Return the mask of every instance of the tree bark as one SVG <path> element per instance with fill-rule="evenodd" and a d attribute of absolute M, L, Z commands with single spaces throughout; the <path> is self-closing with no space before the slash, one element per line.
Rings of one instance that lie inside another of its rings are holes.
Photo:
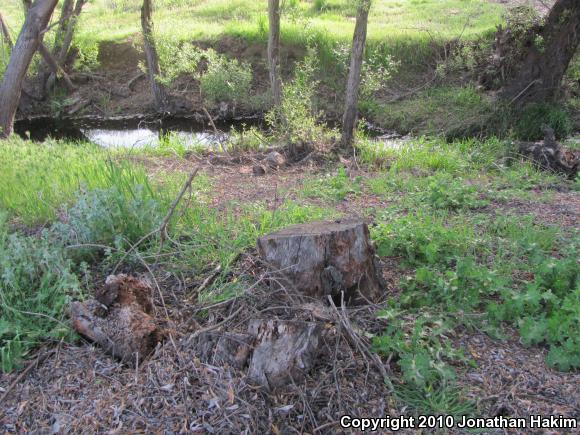
<path fill-rule="evenodd" d="M 276 277 L 273 282 L 308 298 L 324 300 L 330 295 L 338 305 L 343 302 L 354 304 L 370 300 L 376 302 L 383 297 L 381 277 L 375 262 L 374 249 L 370 240 L 368 226 L 362 221 L 345 219 L 341 221 L 327 222 L 317 222 L 291 226 L 258 239 L 258 251 L 260 256 L 272 270 Z"/>
<path fill-rule="evenodd" d="M 558 97 L 563 77 L 580 43 L 580 2 L 576 0 L 558 0 L 551 9 L 544 26 L 539 36 L 544 40 L 540 48 L 537 43 L 532 45 L 519 71 L 503 90 L 501 94 L 504 100 L 519 107 L 523 107 L 528 103 L 554 100 Z"/>
<path fill-rule="evenodd" d="M 279 57 L 280 55 L 280 4 L 279 0 L 269 0 L 268 4 L 269 22 L 268 54 L 269 72 L 273 101 L 275 106 L 280 106 L 282 97 L 280 71 Z"/>
<path fill-rule="evenodd" d="M 354 138 L 354 134 L 358 112 L 358 97 L 361 79 L 361 72 L 367 33 L 367 28 L 368 18 L 371 2 L 370 0 L 359 0 L 354 35 L 347 86 L 345 106 L 342 125 L 342 133 L 341 144 L 343 148 L 348 148 L 352 146 Z"/>
<path fill-rule="evenodd" d="M 15 45 L 0 88 L 0 137 L 7 137 L 12 134 L 14 120 L 20 98 L 23 82 L 32 59 L 42 40 L 44 31 L 59 0 L 36 0 L 29 10 L 24 24 Z"/>
<path fill-rule="evenodd" d="M 55 38 L 53 50 L 53 55 L 58 56 L 70 21 L 72 16 L 74 5 L 74 0 L 64 0 L 62 4 L 61 12 L 60 16 L 60 20 Z"/>
<path fill-rule="evenodd" d="M 3 39 L 10 49 L 14 48 L 13 47 L 13 43 L 8 29 L 3 18 L 2 14 L 0 12 L 0 30 L 2 34 Z"/>
<path fill-rule="evenodd" d="M 57 76 L 59 73 L 62 77 L 66 87 L 69 92 L 73 92 L 75 89 L 75 87 L 67 73 L 63 70 L 51 53 L 49 49 L 43 44 L 45 43 L 40 43 L 39 48 L 39 52 L 43 58 L 45 62 L 51 71 L 51 75 Z"/>
<path fill-rule="evenodd" d="M 65 0 L 61 14 L 61 20 L 55 41 L 55 45 L 53 49 L 53 55 L 59 68 L 61 74 L 69 91 L 72 91 L 69 80 L 64 71 L 65 64 L 67 60 L 68 53 L 74 36 L 74 33 L 78 19 L 84 5 L 86 4 L 87 0 L 77 0 L 76 5 L 73 0 Z M 57 75 L 53 68 L 46 81 L 45 87 L 47 91 L 53 88 Z"/>
<path fill-rule="evenodd" d="M 157 78 L 160 74 L 160 68 L 153 31 L 152 10 L 152 0 L 143 0 L 143 5 L 141 11 L 141 21 L 144 40 L 144 47 L 146 58 L 148 75 L 153 96 L 156 110 L 162 113 L 167 111 L 168 107 L 168 94 L 165 86 L 158 82 Z"/>
<path fill-rule="evenodd" d="M 74 33 L 78 19 L 82 11 L 82 9 L 88 0 L 77 0 L 76 4 L 71 16 L 67 21 L 66 29 L 58 52 L 55 50 L 56 58 L 60 66 L 64 67 L 67 57 L 74 35 Z M 55 49 L 58 47 L 55 45 Z"/>

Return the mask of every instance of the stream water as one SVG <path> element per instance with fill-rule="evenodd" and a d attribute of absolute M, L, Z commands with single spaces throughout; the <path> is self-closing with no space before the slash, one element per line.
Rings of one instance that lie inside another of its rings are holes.
<path fill-rule="evenodd" d="M 92 142 L 100 146 L 108 148 L 118 147 L 131 148 L 142 148 L 148 146 L 157 147 L 165 134 L 170 133 L 186 145 L 198 145 L 209 149 L 221 147 L 227 141 L 228 135 L 232 128 L 240 128 L 244 125 L 254 125 L 259 123 L 254 119 L 246 119 L 217 124 L 218 134 L 207 126 L 193 119 L 178 118 L 158 119 L 150 120 L 142 118 L 100 120 L 96 119 L 66 120 L 51 118 L 36 118 L 29 120 L 20 120 L 15 123 L 15 132 L 21 136 L 36 141 L 43 141 L 50 137 L 56 139 L 62 139 Z"/>
<path fill-rule="evenodd" d="M 168 132 L 186 146 L 197 146 L 209 149 L 219 150 L 224 148 L 232 128 L 242 129 L 244 125 L 262 126 L 260 120 L 256 118 L 245 118 L 216 124 L 218 131 L 217 135 L 209 126 L 194 119 L 178 118 L 153 119 L 137 118 L 123 118 L 102 120 L 96 119 L 86 119 L 64 120 L 46 117 L 27 120 L 20 120 L 15 123 L 15 132 L 21 136 L 36 141 L 43 141 L 49 138 L 82 141 L 88 141 L 107 148 L 133 148 L 154 147 L 159 145 Z M 395 149 L 399 148 L 407 141 L 399 135 L 375 129 L 371 125 L 368 131 L 377 143 L 377 147 Z"/>

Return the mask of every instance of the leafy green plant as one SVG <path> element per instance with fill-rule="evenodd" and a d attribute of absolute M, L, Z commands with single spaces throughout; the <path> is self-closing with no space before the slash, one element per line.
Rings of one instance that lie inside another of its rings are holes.
<path fill-rule="evenodd" d="M 346 196 L 350 194 L 359 194 L 361 191 L 361 177 L 356 177 L 352 182 L 344 167 L 340 167 L 337 171 L 336 175 L 328 175 L 324 178 L 315 180 L 307 181 L 301 191 L 301 194 L 310 198 L 320 198 L 333 201 L 339 201 L 345 199 Z"/>
<path fill-rule="evenodd" d="M 45 233 L 38 237 L 10 234 L 8 230 L 6 215 L 0 214 L 0 364 L 3 371 L 9 371 L 18 366 L 27 353 L 44 339 L 48 338 L 61 339 L 70 339 L 74 336 L 68 325 L 64 323 L 64 312 L 73 297 L 81 296 L 80 284 L 77 278 L 71 271 L 71 263 L 66 257 L 64 249 Z"/>
<path fill-rule="evenodd" d="M 78 196 L 75 204 L 66 211 L 63 221 L 55 224 L 52 230 L 57 239 L 67 246 L 73 244 L 76 248 L 72 252 L 75 259 L 89 259 L 95 251 L 100 252 L 110 247 L 119 250 L 126 250 L 143 237 L 153 231 L 160 225 L 162 217 L 160 205 L 148 184 L 144 186 L 131 186 L 131 190 L 123 191 L 118 185 L 107 189 L 98 189 L 82 192 Z"/>
<path fill-rule="evenodd" d="M 487 205 L 489 201 L 482 199 L 477 187 L 473 185 L 466 184 L 466 182 L 460 178 L 453 177 L 449 174 L 441 173 L 430 178 L 426 194 L 427 201 L 433 208 L 454 210 L 463 209 L 476 209 Z"/>
<path fill-rule="evenodd" d="M 527 106 L 519 117 L 515 127 L 515 133 L 517 137 L 526 140 L 538 140 L 544 138 L 543 126 L 548 126 L 552 128 L 555 134 L 558 139 L 566 138 L 572 131 L 572 124 L 569 113 L 559 105 L 548 103 L 537 103 Z"/>
<path fill-rule="evenodd" d="M 325 129 L 317 123 L 317 113 L 314 107 L 313 98 L 318 82 L 315 78 L 318 66 L 315 50 L 309 47 L 307 56 L 295 66 L 295 76 L 293 81 L 284 85 L 281 106 L 272 108 L 266 115 L 266 121 L 272 129 L 274 135 L 293 144 L 310 143 L 325 137 Z"/>
<path fill-rule="evenodd" d="M 238 61 L 219 54 L 210 48 L 203 54 L 207 62 L 207 70 L 201 75 L 200 84 L 204 97 L 213 102 L 230 101 L 237 103 L 241 102 L 248 96 L 253 78 L 252 67 L 247 63 Z"/>
<path fill-rule="evenodd" d="M 203 56 L 203 51 L 199 49 L 192 44 L 187 42 L 178 42 L 168 38 L 160 38 L 157 42 L 157 48 L 162 75 L 156 78 L 161 84 L 169 85 L 182 74 L 193 75 L 197 74 L 199 64 Z M 145 70 L 144 64 L 142 64 L 140 69 Z"/>

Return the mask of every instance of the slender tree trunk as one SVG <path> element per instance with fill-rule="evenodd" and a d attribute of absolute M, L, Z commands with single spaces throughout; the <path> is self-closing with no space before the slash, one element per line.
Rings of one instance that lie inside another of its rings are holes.
<path fill-rule="evenodd" d="M 368 18 L 371 2 L 370 0 L 359 0 L 354 34 L 346 94 L 345 108 L 343 116 L 341 145 L 344 149 L 351 147 L 353 143 L 358 111 L 358 97 L 361 79 L 361 72 L 367 33 L 367 28 Z"/>
<path fill-rule="evenodd" d="M 60 51 L 67 28 L 72 16 L 74 5 L 74 0 L 63 0 L 62 5 L 60 19 L 53 49 L 53 53 L 56 57 Z"/>
<path fill-rule="evenodd" d="M 141 21 L 144 40 L 144 48 L 146 57 L 148 74 L 156 110 L 159 112 L 165 112 L 168 108 L 168 95 L 165 86 L 158 82 L 156 77 L 160 75 L 160 70 L 157 52 L 153 32 L 152 9 L 152 0 L 143 0 L 143 4 L 141 12 Z"/>
<path fill-rule="evenodd" d="M 0 30 L 3 39 L 6 44 L 11 50 L 13 47 L 13 43 L 8 28 L 5 23 L 4 19 L 1 13 L 0 14 Z"/>
<path fill-rule="evenodd" d="M 15 45 L 0 88 L 0 137 L 7 137 L 12 134 L 14 120 L 20 98 L 23 82 L 33 56 L 42 40 L 43 33 L 59 0 L 36 0 L 28 12 L 23 26 Z"/>
<path fill-rule="evenodd" d="M 281 86 L 279 56 L 280 50 L 280 4 L 279 0 L 269 0 L 268 4 L 269 20 L 268 56 L 269 68 L 269 74 L 273 99 L 275 106 L 279 106 L 281 103 Z"/>
<path fill-rule="evenodd" d="M 503 90 L 502 95 L 503 99 L 517 106 L 521 107 L 529 103 L 553 100 L 558 97 L 563 77 L 580 43 L 580 0 L 558 0 L 551 9 L 540 36 L 543 42 L 539 48 L 537 43 L 531 47 L 519 71 Z"/>
<path fill-rule="evenodd" d="M 64 67 L 72 42 L 78 19 L 82 11 L 82 9 L 88 0 L 77 0 L 77 1 L 70 17 L 67 21 L 66 29 L 58 53 L 55 49 L 56 58 L 60 66 Z"/>
<path fill-rule="evenodd" d="M 55 42 L 53 53 L 54 57 L 64 79 L 68 89 L 71 90 L 68 77 L 64 71 L 66 61 L 74 35 L 74 33 L 78 19 L 87 0 L 77 0 L 73 10 L 74 0 L 65 0 L 61 16 L 61 21 Z M 49 90 L 53 88 L 57 75 L 53 70 L 46 81 L 46 89 Z"/>

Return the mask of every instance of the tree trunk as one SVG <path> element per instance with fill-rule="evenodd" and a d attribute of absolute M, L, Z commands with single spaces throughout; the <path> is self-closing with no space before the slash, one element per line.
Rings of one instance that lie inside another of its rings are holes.
<path fill-rule="evenodd" d="M 76 4 L 71 16 L 67 21 L 66 32 L 65 31 L 58 53 L 55 49 L 56 58 L 60 66 L 64 67 L 67 57 L 74 35 L 74 33 L 78 19 L 82 11 L 83 6 L 87 3 L 88 0 L 77 0 Z"/>
<path fill-rule="evenodd" d="M 8 29 L 3 18 L 2 14 L 0 12 L 0 29 L 2 36 L 2 37 L 6 44 L 11 50 L 13 47 L 13 43 Z"/>
<path fill-rule="evenodd" d="M 365 222 L 353 220 L 318 222 L 292 226 L 258 239 L 258 250 L 261 257 L 277 277 L 272 281 L 307 298 L 314 298 L 326 301 L 329 294 L 338 305 L 342 303 L 358 303 L 365 300 L 379 301 L 383 295 L 381 279 L 376 267 L 373 247 L 369 239 L 369 232 Z"/>
<path fill-rule="evenodd" d="M 74 5 L 74 0 L 64 0 L 62 4 L 61 12 L 60 16 L 60 20 L 55 38 L 53 50 L 53 54 L 57 57 L 60 52 L 67 29 L 72 16 Z"/>
<path fill-rule="evenodd" d="M 65 0 L 61 14 L 61 20 L 55 41 L 55 45 L 53 49 L 53 55 L 67 86 L 68 90 L 72 91 L 68 79 L 65 75 L 64 69 L 70 47 L 72 43 L 77 22 L 83 7 L 88 0 L 77 0 L 76 5 L 73 0 Z M 53 70 L 46 80 L 46 87 L 47 91 L 53 88 L 57 75 Z"/>
<path fill-rule="evenodd" d="M 368 18 L 371 2 L 370 0 L 359 0 L 352 49 L 347 87 L 344 115 L 343 116 L 341 145 L 344 149 L 351 147 L 353 143 L 358 111 L 358 97 L 361 78 L 361 72 L 367 33 L 367 28 Z"/>
<path fill-rule="evenodd" d="M 0 88 L 0 137 L 7 137 L 12 134 L 14 120 L 20 98 L 23 82 L 34 54 L 37 50 L 42 39 L 43 33 L 59 0 L 36 0 L 29 10 L 24 24 L 15 45 Z"/>
<path fill-rule="evenodd" d="M 274 105 L 278 107 L 281 103 L 281 91 L 280 66 L 279 62 L 280 48 L 280 9 L 279 0 L 269 0 L 268 4 L 269 20 L 268 56 L 269 68 L 269 74 Z"/>
<path fill-rule="evenodd" d="M 558 0 L 551 9 L 540 35 L 544 42 L 539 48 L 537 43 L 531 46 L 518 74 L 509 82 L 502 92 L 503 99 L 517 106 L 522 107 L 531 102 L 540 102 L 553 100 L 558 97 L 563 77 L 580 43 L 580 2 L 576 0 Z"/>
<path fill-rule="evenodd" d="M 51 72 L 51 76 L 53 73 L 56 77 L 59 73 L 62 77 L 66 87 L 69 92 L 73 92 L 75 89 L 75 87 L 67 73 L 63 70 L 51 53 L 49 49 L 41 42 L 38 50 Z"/>
<path fill-rule="evenodd" d="M 144 40 L 144 47 L 147 65 L 148 75 L 154 100 L 155 107 L 157 111 L 162 113 L 167 111 L 168 107 L 168 95 L 165 86 L 158 82 L 157 78 L 160 74 L 160 70 L 157 52 L 153 32 L 152 9 L 152 0 L 143 0 L 143 5 L 141 11 L 141 21 Z"/>

